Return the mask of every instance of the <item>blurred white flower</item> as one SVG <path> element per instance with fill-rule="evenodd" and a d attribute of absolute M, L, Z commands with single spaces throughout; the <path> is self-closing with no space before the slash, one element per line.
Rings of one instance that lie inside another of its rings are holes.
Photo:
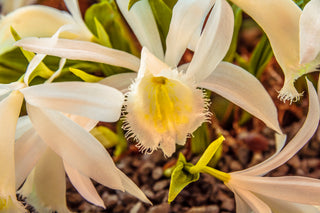
<path fill-rule="evenodd" d="M 276 153 L 266 160 L 259 164 L 245 170 L 229 173 L 229 180 L 224 182 L 235 194 L 237 212 L 244 213 L 252 211 L 256 213 L 277 212 L 288 212 L 297 213 L 308 212 L 313 213 L 320 212 L 316 205 L 320 205 L 320 180 L 306 177 L 296 176 L 274 177 L 260 177 L 285 163 L 303 147 L 313 135 L 317 129 L 320 116 L 319 101 L 316 92 L 313 87 L 312 83 L 308 81 L 309 99 L 309 111 L 306 119 L 302 127 L 291 141 L 284 147 L 286 140 L 286 135 L 276 135 L 276 142 L 277 146 Z"/>
<path fill-rule="evenodd" d="M 280 133 L 276 109 L 270 97 L 259 81 L 253 76 L 239 67 L 229 63 L 221 62 L 229 47 L 232 37 L 234 17 L 230 5 L 224 0 L 214 1 L 210 0 L 198 1 L 194 0 L 186 1 L 178 1 L 174 8 L 166 43 L 166 53 L 163 52 L 157 27 L 147 0 L 138 1 L 128 12 L 128 1 L 117 1 L 120 8 L 143 47 L 141 61 L 133 55 L 89 42 L 78 41 L 63 39 L 58 39 L 54 46 L 50 44 L 51 38 L 29 38 L 18 41 L 16 45 L 33 52 L 58 56 L 64 58 L 100 62 L 127 68 L 135 71 L 139 71 L 137 75 L 130 73 L 114 75 L 100 82 L 127 92 L 131 83 L 125 104 L 126 108 L 124 112 L 126 121 L 125 127 L 128 131 L 127 137 L 132 137 L 137 140 L 142 150 L 150 152 L 160 147 L 166 156 L 171 156 L 175 149 L 175 143 L 183 145 L 187 137 L 203 123 L 207 120 L 210 115 L 207 108 L 208 102 L 204 97 L 203 93 L 198 87 L 208 89 L 217 93 L 233 102 L 265 122 L 269 127 Z M 178 66 L 182 56 L 188 47 L 193 48 L 195 53 L 190 64 L 185 64 Z M 204 21 L 212 7 L 212 11 L 203 30 Z"/>
<path fill-rule="evenodd" d="M 0 0 L 1 10 L 1 14 L 6 14 L 10 12 L 23 6 L 29 5 L 34 3 L 37 1 L 35 0 Z"/>
<path fill-rule="evenodd" d="M 291 0 L 234 0 L 230 0 L 244 10 L 248 14 L 260 25 L 267 35 L 270 42 L 276 58 L 282 69 L 285 76 L 283 88 L 280 90 L 279 95 L 280 100 L 284 101 L 297 101 L 302 94 L 298 93 L 294 86 L 295 80 L 301 76 L 319 69 L 320 59 L 319 53 L 320 51 L 320 0 L 311 0 L 305 7 L 303 11 Z"/>
<path fill-rule="evenodd" d="M 72 38 L 80 40 L 90 41 L 93 37 L 92 34 L 86 26 L 82 18 L 77 0 L 65 0 L 66 5 L 71 14 L 54 8 L 40 5 L 35 5 L 25 6 L 12 11 L 12 12 L 0 18 L 0 54 L 1 54 L 12 49 L 14 41 L 10 28 L 12 27 L 23 38 L 32 36 L 45 37 L 54 35 L 58 30 L 61 37 L 66 38 Z M 12 3 L 17 2 L 16 1 L 5 1 Z"/>

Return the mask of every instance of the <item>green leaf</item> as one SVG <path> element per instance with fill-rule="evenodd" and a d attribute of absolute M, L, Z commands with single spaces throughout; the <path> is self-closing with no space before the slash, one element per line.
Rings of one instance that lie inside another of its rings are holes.
<path fill-rule="evenodd" d="M 185 158 L 181 152 L 179 156 L 176 166 L 173 172 L 172 173 L 170 186 L 169 190 L 168 201 L 169 203 L 173 201 L 176 197 L 183 189 L 185 187 L 191 183 L 196 181 L 199 179 L 200 175 L 199 173 L 192 174 L 188 172 L 188 168 L 192 167 L 194 165 L 186 162 Z"/>
<path fill-rule="evenodd" d="M 149 0 L 149 5 L 150 3 L 151 8 L 157 24 L 161 39 L 163 48 L 165 50 L 166 45 L 165 41 L 168 33 L 171 19 L 172 15 L 172 9 L 162 0 Z"/>
<path fill-rule="evenodd" d="M 137 2 L 141 0 L 130 0 L 128 6 L 128 10 L 130 10 L 133 5 Z"/>
<path fill-rule="evenodd" d="M 302 10 L 305 6 L 310 0 L 293 0 Z"/>
<path fill-rule="evenodd" d="M 112 44 L 111 44 L 109 36 L 102 25 L 96 17 L 94 17 L 94 20 L 96 27 L 97 34 L 98 38 L 98 42 L 103 45 L 107 47 L 112 48 Z"/>
<path fill-rule="evenodd" d="M 81 79 L 86 82 L 97 82 L 103 79 L 102 77 L 98 77 L 87 73 L 79 69 L 76 69 L 71 67 L 69 68 L 70 72 L 71 72 L 75 75 Z"/>
<path fill-rule="evenodd" d="M 233 3 L 232 8 L 234 13 L 235 19 L 234 26 L 234 30 L 232 39 L 229 50 L 224 58 L 224 61 L 233 62 L 236 52 L 238 44 L 238 39 L 239 33 L 242 23 L 242 10 L 234 4 Z"/>
<path fill-rule="evenodd" d="M 266 35 L 264 34 L 261 38 L 261 39 L 255 48 L 250 59 L 249 64 L 248 71 L 254 75 L 258 78 L 260 77 L 266 66 L 269 62 L 273 55 L 272 49 L 270 44 L 268 40 Z"/>
<path fill-rule="evenodd" d="M 89 132 L 96 138 L 96 139 L 100 141 L 100 142 L 105 148 L 109 148 L 113 147 L 118 144 L 119 140 L 119 137 L 112 131 L 108 128 L 104 126 L 98 126 L 94 128 Z"/>
<path fill-rule="evenodd" d="M 172 10 L 175 5 L 176 4 L 178 0 L 163 0 L 164 2 L 164 4 L 165 2 L 167 6 Z"/>
<path fill-rule="evenodd" d="M 203 167 L 207 166 L 207 165 L 210 161 L 225 139 L 223 136 L 220 136 L 219 138 L 214 141 L 208 146 L 206 150 L 201 157 L 195 166 L 195 168 L 197 168 L 201 169 Z"/>
<path fill-rule="evenodd" d="M 30 76 L 29 80 L 30 82 L 37 76 L 39 76 L 46 79 L 50 77 L 54 72 L 47 67 L 42 61 L 35 69 Z M 21 51 L 28 61 L 29 62 L 32 60 L 35 55 L 34 53 L 27 51 L 22 48 L 20 48 Z M 13 36 L 16 41 L 20 40 L 21 38 L 15 30 L 11 27 L 11 32 Z"/>
<path fill-rule="evenodd" d="M 94 4 L 89 8 L 88 8 L 85 14 L 85 22 L 90 30 L 94 33 L 93 34 L 99 38 L 99 32 L 97 30 L 103 31 L 101 28 L 103 28 L 109 38 L 110 43 L 113 48 L 125 51 L 133 54 L 139 56 L 140 52 L 136 45 L 136 42 L 132 35 L 132 34 L 128 27 L 122 18 L 121 14 L 117 7 L 116 3 L 112 0 L 104 1 Z M 96 25 L 97 21 L 101 24 Z M 101 36 L 105 36 L 107 35 L 100 35 Z"/>

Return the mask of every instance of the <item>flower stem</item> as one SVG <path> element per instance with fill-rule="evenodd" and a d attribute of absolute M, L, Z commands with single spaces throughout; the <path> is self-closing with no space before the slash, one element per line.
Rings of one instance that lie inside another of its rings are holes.
<path fill-rule="evenodd" d="M 228 182 L 230 180 L 230 176 L 229 174 L 215 169 L 207 166 L 201 168 L 200 172 L 206 173 L 224 182 Z"/>

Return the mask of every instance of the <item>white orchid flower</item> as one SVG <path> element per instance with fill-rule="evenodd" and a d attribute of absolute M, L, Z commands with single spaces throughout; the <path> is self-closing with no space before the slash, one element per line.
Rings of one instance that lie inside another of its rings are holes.
<path fill-rule="evenodd" d="M 214 2 L 210 0 L 200 1 L 193 0 L 185 1 L 178 1 L 173 10 L 173 14 L 166 42 L 166 53 L 162 49 L 158 31 L 147 0 L 142 0 L 135 4 L 129 12 L 127 9 L 128 1 L 118 1 L 119 7 L 131 26 L 143 47 L 141 60 L 127 53 L 104 47 L 100 45 L 88 42 L 60 39 L 53 46 L 49 44 L 51 38 L 28 38 L 18 41 L 16 45 L 33 52 L 58 56 L 64 58 L 93 61 L 124 67 L 138 72 L 138 74 L 130 73 L 116 75 L 106 79 L 102 82 L 123 91 L 127 91 L 131 83 L 125 104 L 125 127 L 128 131 L 127 138 L 133 137 L 137 140 L 141 149 L 147 152 L 151 152 L 160 147 L 166 156 L 171 156 L 175 149 L 175 143 L 183 145 L 189 135 L 209 118 L 208 103 L 199 87 L 211 90 L 227 98 L 263 121 L 271 128 L 280 133 L 276 109 L 270 97 L 259 81 L 246 71 L 235 65 L 221 61 L 226 53 L 231 42 L 233 27 L 233 13 L 228 3 L 224 0 L 217 0 L 201 35 L 196 35 L 203 26 L 204 21 Z M 195 46 L 195 53 L 191 63 L 177 67 L 184 52 L 188 46 Z M 143 6 L 145 12 L 141 12 Z"/>
<path fill-rule="evenodd" d="M 320 0 L 311 0 L 305 7 L 303 11 L 291 0 L 230 0 L 244 10 L 249 15 L 260 25 L 267 35 L 270 42 L 276 58 L 282 69 L 285 76 L 283 88 L 280 90 L 279 95 L 280 100 L 284 101 L 297 101 L 302 94 L 298 93 L 294 86 L 295 80 L 301 76 L 319 69 L 320 60 L 319 56 L 320 48 Z"/>
<path fill-rule="evenodd" d="M 69 158 L 64 160 L 65 157 L 52 151 L 41 138 L 32 126 L 28 117 L 20 117 L 18 124 L 17 131 L 21 136 L 16 142 L 15 150 L 16 176 L 16 186 L 19 187 L 27 177 L 27 179 L 19 192 L 24 197 L 26 197 L 26 201 L 33 206 L 40 212 L 50 212 L 54 211 L 61 212 L 67 212 L 66 201 L 65 172 L 66 172 L 72 184 L 86 200 L 100 207 L 105 208 L 104 202 L 100 197 L 91 181 L 87 175 L 71 166 L 68 162 L 71 158 L 74 161 L 78 161 L 73 152 Z M 99 142 L 90 136 L 90 146 L 99 147 L 101 153 L 103 152 L 106 157 L 103 156 L 92 149 L 90 151 L 95 158 L 95 164 L 103 164 L 109 171 L 109 175 L 102 177 L 105 181 L 101 183 L 108 187 L 121 190 L 114 179 L 120 179 L 124 190 L 135 196 L 145 202 L 150 203 L 141 190 L 125 175 L 118 169 L 114 165 L 111 158 Z M 86 130 L 86 135 L 96 124 L 96 122 L 85 117 L 68 115 L 68 117 Z M 108 163 L 100 161 L 107 157 Z M 84 167 L 90 166 L 95 168 L 95 165 L 90 165 L 87 163 Z M 84 133 L 83 132 L 77 137 L 82 138 Z M 54 132 L 53 134 L 61 134 L 61 132 Z M 89 140 L 87 136 L 82 140 Z M 60 128 L 64 128 L 63 123 Z M 86 159 L 86 156 L 81 157 Z M 66 142 L 65 139 L 62 143 Z M 70 137 L 74 137 L 72 134 Z"/>
<path fill-rule="evenodd" d="M 256 213 L 277 212 L 290 212 L 294 213 L 311 212 L 313 213 L 320 212 L 316 205 L 320 205 L 320 180 L 306 177 L 295 176 L 275 177 L 260 177 L 285 163 L 303 147 L 313 135 L 317 128 L 320 116 L 319 101 L 316 92 L 313 87 L 311 82 L 308 81 L 309 99 L 309 111 L 306 119 L 302 127 L 291 141 L 283 148 L 286 140 L 286 135 L 277 135 L 276 139 L 277 145 L 276 153 L 268 159 L 261 163 L 245 170 L 226 174 L 227 180 L 225 183 L 235 194 L 237 212 L 244 213 L 252 211 Z"/>
<path fill-rule="evenodd" d="M 40 5 L 32 5 L 19 8 L 0 18 L 0 54 L 8 51 L 14 48 L 13 43 L 15 42 L 10 29 L 12 26 L 22 38 L 31 36 L 46 37 L 54 35 L 59 30 L 60 37 L 67 38 L 72 38 L 80 40 L 90 41 L 93 37 L 92 33 L 89 30 L 82 19 L 77 0 L 65 0 L 66 5 L 71 14 L 54 8 Z"/>

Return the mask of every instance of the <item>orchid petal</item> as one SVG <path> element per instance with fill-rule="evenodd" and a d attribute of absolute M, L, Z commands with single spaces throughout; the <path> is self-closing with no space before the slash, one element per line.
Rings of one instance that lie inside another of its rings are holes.
<path fill-rule="evenodd" d="M 248 191 L 236 188 L 238 189 L 235 190 L 234 188 L 234 193 L 238 195 L 241 199 L 247 203 L 249 207 L 254 211 L 252 212 L 261 213 L 272 213 L 272 212 L 269 206 L 257 197 L 252 193 Z"/>
<path fill-rule="evenodd" d="M 90 131 L 97 125 L 99 121 L 93 120 L 86 117 L 84 117 L 77 115 L 69 114 L 65 114 L 65 115 L 80 126 L 84 128 L 85 130 L 89 132 Z"/>
<path fill-rule="evenodd" d="M 50 83 L 60 75 L 64 66 L 66 62 L 66 59 L 65 58 L 61 58 L 59 64 L 59 66 L 58 70 L 55 71 L 46 82 L 46 83 Z"/>
<path fill-rule="evenodd" d="M 117 3 L 122 14 L 130 26 L 134 33 L 137 37 L 141 45 L 147 47 L 155 55 L 161 59 L 163 59 L 164 55 L 161 41 L 159 31 L 150 6 L 147 0 L 142 0 L 135 3 L 129 11 L 128 8 L 129 0 L 116 0 Z"/>
<path fill-rule="evenodd" d="M 104 202 L 103 201 L 97 192 L 93 184 L 89 178 L 85 176 L 80 173 L 75 169 L 70 166 L 65 162 L 64 163 L 64 167 L 67 174 L 72 184 L 81 195 L 88 201 L 94 204 L 103 208 L 105 208 Z"/>
<path fill-rule="evenodd" d="M 260 82 L 252 75 L 248 72 L 240 67 L 226 62 L 221 62 L 217 67 L 215 71 L 211 73 L 209 77 L 197 85 L 200 87 L 208 89 L 226 98 L 237 105 L 238 105 L 256 117 L 262 120 L 267 126 L 280 133 L 282 132 L 279 126 L 276 108 L 271 98 Z"/>
<path fill-rule="evenodd" d="M 165 62 L 172 67 L 176 67 L 185 51 L 194 34 L 194 32 L 200 29 L 200 33 L 201 31 L 202 25 L 208 13 L 212 7 L 214 2 L 213 0 L 204 0 L 200 1 L 194 0 L 178 1 L 174 7 L 171 20 L 168 34 L 166 40 L 166 46 L 167 48 L 165 56 Z"/>
<path fill-rule="evenodd" d="M 279 213 L 285 212 L 296 213 L 319 213 L 320 211 L 315 206 L 302 204 L 298 203 L 290 202 L 273 198 L 260 195 L 256 195 L 271 207 L 272 212 Z"/>
<path fill-rule="evenodd" d="M 24 82 L 28 87 L 29 83 L 29 79 L 31 75 L 35 70 L 37 67 L 43 60 L 46 56 L 45 54 L 36 54 L 32 59 L 28 65 L 24 78 Z"/>
<path fill-rule="evenodd" d="M 228 50 L 232 39 L 234 20 L 233 11 L 229 4 L 224 0 L 217 0 L 215 5 L 209 17 L 206 25 L 201 36 L 197 46 L 195 50 L 195 53 L 186 74 L 193 78 L 196 82 L 200 82 L 212 73 L 220 62 L 221 62 Z"/>
<path fill-rule="evenodd" d="M 259 177 L 243 175 L 237 175 L 233 174 L 230 179 L 229 184 L 235 186 L 244 190 L 248 190 L 253 192 L 259 194 L 277 199 L 293 202 L 311 205 L 320 205 L 320 180 L 312 178 L 303 177 L 297 176 L 273 177 Z"/>
<path fill-rule="evenodd" d="M 137 73 L 120 73 L 122 74 L 117 74 L 107 77 L 97 83 L 99 83 L 114 88 L 122 92 L 122 93 L 126 93 L 127 92 L 129 87 L 134 81 L 137 76 Z"/>
<path fill-rule="evenodd" d="M 15 137 L 16 141 L 18 139 L 26 132 L 30 129 L 32 128 L 32 124 L 29 118 L 29 116 L 25 115 L 27 116 L 20 116 L 18 120 L 16 128 Z"/>
<path fill-rule="evenodd" d="M 91 178 L 100 183 L 111 188 L 123 190 L 122 184 L 113 161 L 109 154 L 105 149 L 92 135 L 68 118 L 61 113 L 55 111 L 40 109 L 29 104 L 27 104 L 27 110 L 34 127 L 40 136 L 52 150 L 53 150 L 65 161 L 71 166 L 76 169 L 84 175 Z"/>
<path fill-rule="evenodd" d="M 301 13 L 301 9 L 292 1 L 284 0 L 267 0 L 269 1 L 261 0 L 230 0 L 237 5 L 242 9 L 258 23 L 267 35 L 271 44 L 274 53 L 277 60 L 284 71 L 287 75 L 287 77 L 291 77 L 292 67 L 298 67 L 299 63 L 299 21 Z"/>
<path fill-rule="evenodd" d="M 38 5 L 33 5 L 20 8 L 5 16 L 0 20 L 0 54 L 1 54 L 13 48 L 14 40 L 11 34 L 10 27 L 12 27 L 18 32 L 21 37 L 28 37 L 33 36 L 46 37 L 51 36 L 62 26 L 68 24 L 73 24 L 75 23 L 72 17 L 68 13 L 49 7 Z M 65 33 L 63 37 L 69 37 L 71 36 Z"/>
<path fill-rule="evenodd" d="M 140 66 L 138 74 L 138 78 L 140 78 L 144 76 L 145 74 L 145 72 L 149 72 L 154 75 L 158 75 L 159 74 L 164 70 L 169 70 L 170 68 L 169 66 L 160 60 L 150 52 L 147 48 L 143 47 L 142 51 L 141 52 L 141 59 Z"/>
<path fill-rule="evenodd" d="M 39 136 L 36 132 L 34 128 L 31 128 L 16 141 L 15 146 L 15 160 L 16 182 L 16 188 L 19 188 L 28 175 L 32 170 L 36 164 L 37 162 L 45 151 L 47 147 L 46 145 Z"/>
<path fill-rule="evenodd" d="M 152 205 L 151 201 L 149 200 L 136 184 L 129 178 L 120 170 L 118 168 L 118 173 L 119 175 L 125 190 L 127 192 L 136 197 L 142 201 L 151 205 Z"/>
<path fill-rule="evenodd" d="M 318 0 L 311 0 L 304 8 L 302 14 L 300 18 L 300 63 L 306 63 L 310 62 L 316 58 L 320 51 L 320 12 L 319 14 L 320 8 L 320 1 Z"/>
<path fill-rule="evenodd" d="M 19 192 L 23 197 L 26 197 L 26 201 L 30 204 L 39 212 L 70 212 L 66 205 L 66 185 L 65 174 L 63 165 L 62 161 L 57 154 L 48 148 L 47 149 L 41 158 L 38 162 L 36 166 L 27 179 L 24 185 Z"/>
<path fill-rule="evenodd" d="M 239 212 L 244 213 L 250 213 L 252 212 L 250 207 L 249 206 L 237 193 L 232 186 L 227 183 L 224 184 L 234 193 L 234 195 L 236 206 L 236 212 L 241 213 Z"/>
<path fill-rule="evenodd" d="M 77 60 L 81 60 L 97 62 L 118 66 L 130 69 L 134 71 L 138 71 L 140 61 L 137 57 L 125 52 L 118 50 L 106 47 L 95 43 L 84 41 L 73 40 L 63 39 L 58 39 L 53 45 L 51 38 L 26 38 L 16 42 L 15 45 L 24 48 L 25 50 L 43 54 L 56 56 L 58 57 Z"/>
<path fill-rule="evenodd" d="M 314 134 L 318 126 L 320 116 L 319 102 L 317 94 L 311 82 L 307 80 L 308 89 L 309 93 L 309 107 L 308 114 L 305 121 L 303 125 L 292 140 L 284 147 L 282 151 L 278 153 L 279 154 L 272 159 L 262 163 L 254 169 L 246 173 L 246 175 L 259 175 L 264 174 L 280 166 L 286 162 L 303 147 Z"/>
<path fill-rule="evenodd" d="M 0 166 L 1 170 L 0 175 L 0 187 L 2 192 L 1 196 L 15 195 L 15 181 L 14 158 L 14 146 L 15 134 L 16 126 L 20 111 L 23 99 L 23 95 L 18 91 L 14 91 L 6 98 L 0 102 L 0 115 L 1 119 L 0 126 L 1 133 L 0 134 L 0 157 L 1 155 Z"/>
<path fill-rule="evenodd" d="M 43 84 L 21 89 L 21 91 L 24 95 L 27 103 L 38 107 L 42 107 L 87 117 L 95 120 L 99 120 L 109 122 L 113 122 L 119 119 L 124 98 L 122 93 L 110 87 L 95 83 L 79 82 L 57 82 L 59 83 Z"/>

